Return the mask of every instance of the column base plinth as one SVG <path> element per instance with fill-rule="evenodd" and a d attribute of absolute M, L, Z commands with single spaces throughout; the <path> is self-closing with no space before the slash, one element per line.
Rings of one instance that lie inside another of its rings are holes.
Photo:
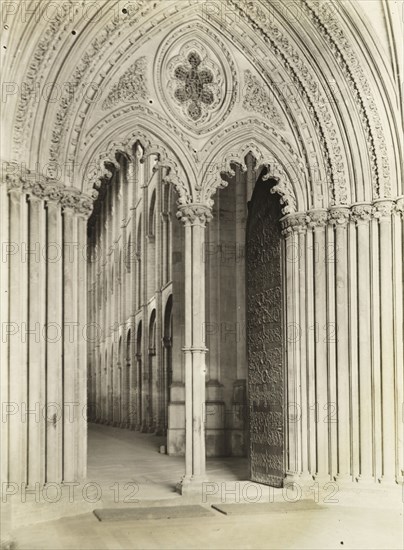
<path fill-rule="evenodd" d="M 202 500 L 204 484 L 208 482 L 207 478 L 204 476 L 192 476 L 190 477 L 184 476 L 178 483 L 176 486 L 176 491 L 183 496 L 189 496 L 200 497 Z"/>

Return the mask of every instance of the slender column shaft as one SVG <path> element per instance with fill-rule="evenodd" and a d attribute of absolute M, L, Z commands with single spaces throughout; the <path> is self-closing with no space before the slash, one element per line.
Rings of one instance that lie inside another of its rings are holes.
<path fill-rule="evenodd" d="M 218 195 L 215 201 L 215 211 L 217 215 L 212 221 L 207 232 L 208 238 L 208 242 L 205 243 L 203 252 L 206 263 L 204 267 L 207 272 L 208 283 L 209 287 L 208 296 L 208 315 L 207 336 L 208 340 L 207 344 L 209 348 L 209 353 L 208 357 L 209 363 L 209 369 L 208 374 L 210 380 L 220 380 L 220 349 L 221 345 L 220 330 L 221 317 L 220 316 L 220 284 L 221 278 L 220 273 L 221 269 L 220 262 L 220 227 L 219 212 L 220 198 Z"/>
<path fill-rule="evenodd" d="M 359 367 L 359 400 L 360 422 L 359 426 L 360 456 L 360 477 L 364 480 L 369 480 L 373 474 L 372 453 L 373 438 L 372 431 L 372 374 L 371 351 L 371 332 L 370 321 L 371 317 L 370 304 L 370 248 L 369 229 L 370 207 L 368 211 L 361 211 L 360 217 L 357 217 L 357 260 L 358 266 L 357 270 L 358 308 L 357 318 L 358 326 L 358 339 L 359 347 L 358 351 Z"/>
<path fill-rule="evenodd" d="M 192 229 L 191 225 L 185 225 L 185 322 L 184 333 L 185 389 L 185 475 L 187 479 L 191 478 L 193 471 L 193 455 L 194 451 L 193 444 L 193 374 L 193 361 L 191 349 L 192 345 L 192 286 Z"/>
<path fill-rule="evenodd" d="M 200 205 L 188 205 L 180 210 L 179 216 L 185 224 L 185 345 L 183 349 L 185 356 L 185 427 L 186 431 L 185 470 L 185 476 L 182 482 L 182 491 L 186 490 L 194 481 L 194 488 L 205 478 L 206 465 L 205 450 L 205 428 L 204 424 L 205 410 L 205 373 L 206 369 L 205 358 L 206 349 L 204 344 L 205 340 L 205 274 L 203 262 L 203 248 L 206 220 L 211 218 L 210 211 L 207 207 Z"/>
<path fill-rule="evenodd" d="M 87 470 L 87 419 L 85 414 L 87 403 L 87 340 L 81 336 L 78 340 L 77 351 L 77 367 L 76 376 L 78 383 L 77 399 L 80 404 L 80 413 L 76 424 L 77 430 L 77 472 L 79 479 L 85 478 Z M 77 218 L 77 237 L 78 247 L 81 252 L 78 256 L 78 286 L 77 297 L 78 305 L 77 310 L 79 327 L 87 327 L 87 311 L 85 298 L 87 293 L 87 261 L 84 252 L 86 250 L 87 238 L 87 223 L 85 218 L 79 215 Z"/>
<path fill-rule="evenodd" d="M 298 248 L 299 252 L 299 287 L 300 291 L 299 296 L 299 325 L 297 334 L 299 345 L 298 352 L 300 355 L 300 394 L 301 406 L 299 422 L 301 436 L 301 468 L 302 476 L 307 477 L 309 473 L 309 452 L 308 421 L 308 406 L 307 361 L 307 347 L 306 343 L 307 323 L 307 307 L 306 284 L 307 273 L 306 272 L 307 261 L 306 256 L 306 232 L 303 227 L 299 232 Z"/>
<path fill-rule="evenodd" d="M 62 348 L 62 286 L 63 282 L 62 267 L 62 219 L 60 206 L 52 202 L 48 202 L 47 207 L 47 300 L 46 365 L 47 372 L 46 379 L 47 408 L 46 413 L 47 428 L 46 447 L 46 482 L 62 482 L 62 472 L 63 456 L 62 452 L 63 420 L 63 381 Z M 85 295 L 83 301 L 85 305 Z"/>
<path fill-rule="evenodd" d="M 372 335 L 371 342 L 371 382 L 372 392 L 369 398 L 372 404 L 372 459 L 373 465 L 372 474 L 376 479 L 380 479 L 382 475 L 382 415 L 381 360 L 380 335 L 381 337 L 380 312 L 380 302 L 381 290 L 380 285 L 384 283 L 380 279 L 380 261 L 379 232 L 378 221 L 373 216 L 369 223 L 370 241 L 370 290 L 371 294 L 370 307 L 370 330 Z"/>
<path fill-rule="evenodd" d="M 337 439 L 338 443 L 337 448 L 338 462 L 337 469 L 339 479 L 348 478 L 350 471 L 350 421 L 349 388 L 350 375 L 349 370 L 349 328 L 348 305 L 348 244 L 347 227 L 348 211 L 337 211 L 337 219 L 335 229 L 335 289 L 336 329 L 337 377 Z"/>
<path fill-rule="evenodd" d="M 36 409 L 40 405 L 40 414 L 29 415 L 28 422 L 28 482 L 30 486 L 38 482 L 42 484 L 45 479 L 45 463 L 43 451 L 45 447 L 45 420 L 42 413 L 45 402 L 45 341 L 43 335 L 45 323 L 45 260 L 43 252 L 45 248 L 45 211 L 43 201 L 31 195 L 29 201 L 29 287 L 28 291 L 29 299 L 29 367 L 28 410 Z"/>
<path fill-rule="evenodd" d="M 9 237 L 10 254 L 8 258 L 9 274 L 9 333 L 7 337 L 9 349 L 9 371 L 8 375 L 9 389 L 8 408 L 10 415 L 6 417 L 9 428 L 9 461 L 8 478 L 10 482 L 19 483 L 26 481 L 27 424 L 22 422 L 22 407 L 26 405 L 26 386 L 27 380 L 26 363 L 27 359 L 26 352 L 26 346 L 23 342 L 22 333 L 26 319 L 26 291 L 23 271 L 26 266 L 21 260 L 21 250 L 23 243 L 27 243 L 23 220 L 26 212 L 25 196 L 18 189 L 14 189 L 9 192 L 9 218 L 10 222 Z"/>
<path fill-rule="evenodd" d="M 394 340 L 395 372 L 395 397 L 396 401 L 395 416 L 395 467 L 396 481 L 403 481 L 404 461 L 404 437 L 402 411 L 400 404 L 404 402 L 404 346 L 403 323 L 403 295 L 404 273 L 403 259 L 404 237 L 404 198 L 397 200 L 396 210 L 393 215 L 393 287 L 394 291 L 393 298 Z"/>
<path fill-rule="evenodd" d="M 142 365 L 143 369 L 142 394 L 142 431 L 149 431 L 152 427 L 152 398 L 149 388 L 149 383 L 151 376 L 148 359 L 149 359 L 149 318 L 147 306 L 148 274 L 148 253 L 147 240 L 148 218 L 148 195 L 149 163 L 146 161 L 140 165 L 140 174 L 139 174 L 142 198 L 142 228 L 141 233 L 142 237 L 141 252 L 141 272 L 139 276 L 141 280 L 140 297 L 142 307 L 143 329 L 143 360 Z"/>
<path fill-rule="evenodd" d="M 336 354 L 337 334 L 336 315 L 335 292 L 335 241 L 334 228 L 329 223 L 326 227 L 326 246 L 323 254 L 326 271 L 326 298 L 327 302 L 326 311 L 326 323 L 324 329 L 324 336 L 327 347 L 327 387 L 326 402 L 323 407 L 322 420 L 327 425 L 329 450 L 328 457 L 328 470 L 330 475 L 334 478 L 338 473 L 337 430 L 337 423 L 338 419 L 337 412 L 337 375 Z"/>
<path fill-rule="evenodd" d="M 138 262 L 136 252 L 138 248 L 137 237 L 137 208 L 139 188 L 138 175 L 138 166 L 139 160 L 135 154 L 130 163 L 128 175 L 129 179 L 129 183 L 132 187 L 131 224 L 131 235 L 132 249 L 130 253 L 131 266 L 130 281 L 130 301 L 129 305 L 131 313 L 135 313 L 138 309 L 137 298 L 137 287 L 140 283 L 138 276 Z M 132 318 L 132 340 L 130 348 L 131 350 L 131 365 L 129 373 L 129 405 L 130 417 L 129 421 L 132 429 L 139 428 L 141 420 L 141 411 L 140 407 L 141 401 L 139 392 L 140 390 L 140 380 L 138 377 L 138 362 L 135 356 L 138 352 L 136 348 L 137 338 L 137 327 L 133 316 Z"/>
<path fill-rule="evenodd" d="M 391 216 L 392 204 L 386 201 L 378 203 L 376 207 L 380 215 L 379 221 L 380 241 L 380 276 L 382 283 L 380 289 L 381 348 L 382 375 L 381 379 L 382 401 L 382 440 L 383 462 L 382 472 L 383 478 L 387 481 L 393 482 L 395 475 L 395 422 L 394 399 L 395 377 L 393 355 L 394 346 L 393 331 L 393 288 L 392 237 Z"/>
<path fill-rule="evenodd" d="M 306 237 L 306 318 L 307 328 L 304 336 L 306 340 L 307 376 L 307 391 L 308 409 L 307 413 L 308 417 L 307 421 L 309 473 L 314 476 L 317 470 L 317 462 L 316 449 L 317 445 L 316 422 L 316 405 L 315 384 L 313 383 L 315 379 L 315 339 L 312 332 L 315 331 L 314 308 L 314 277 L 313 273 L 314 265 L 314 260 L 313 231 L 308 231 Z"/>
<path fill-rule="evenodd" d="M 1 318 L 3 325 L 9 321 L 9 264 L 10 258 L 8 255 L 6 260 L 2 253 L 2 259 L 0 267 L 0 276 L 1 280 L 0 293 L 0 306 Z M 8 364 L 9 352 L 9 339 L 2 335 L 0 350 L 1 372 L 2 375 L 0 387 L 1 403 L 10 403 L 9 390 L 9 368 Z M 9 200 L 7 190 L 7 186 L 1 181 L 0 188 L 0 232 L 3 243 L 8 243 L 9 250 L 11 244 L 9 206 Z M 1 483 L 8 481 L 8 452 L 10 443 L 9 440 L 9 422 L 1 421 L 1 446 L 0 453 Z"/>
<path fill-rule="evenodd" d="M 155 285 L 156 307 L 156 358 L 155 356 L 157 374 L 156 385 L 156 431 L 159 435 L 164 433 L 165 419 L 166 412 L 165 407 L 165 398 L 163 354 L 163 344 L 162 340 L 163 336 L 162 326 L 163 322 L 163 310 L 161 289 L 163 285 L 162 269 L 163 265 L 162 234 L 162 222 L 161 218 L 162 198 L 162 169 L 159 168 L 157 174 L 155 213 L 155 259 L 154 263 L 155 267 Z"/>
<path fill-rule="evenodd" d="M 350 222 L 348 226 L 348 294 L 349 316 L 349 367 L 350 377 L 349 381 L 350 403 L 350 442 L 351 450 L 350 465 L 351 475 L 357 478 L 359 474 L 359 401 L 358 397 L 359 391 L 358 366 L 358 328 L 357 317 L 358 313 L 357 286 L 357 250 L 356 227 L 354 222 Z"/>
<path fill-rule="evenodd" d="M 78 256 L 85 251 L 73 249 L 66 243 L 77 243 L 77 221 L 73 216 L 73 212 L 69 209 L 65 209 L 63 213 L 63 253 L 63 276 L 64 280 L 63 313 L 64 330 L 63 335 L 63 384 L 65 411 L 70 411 L 71 404 L 76 403 L 76 387 L 78 387 L 77 372 L 77 352 L 78 344 L 77 337 L 71 336 L 71 328 L 78 323 L 78 300 L 77 296 L 78 288 Z M 82 413 L 84 404 L 79 403 L 79 409 L 74 407 L 74 415 L 65 414 L 63 428 L 64 473 L 63 477 L 64 481 L 73 481 L 76 473 L 76 463 L 75 448 L 71 443 L 75 438 L 77 416 Z M 79 339 L 83 337 L 79 327 L 78 333 Z"/>
<path fill-rule="evenodd" d="M 193 419 L 193 475 L 197 477 L 203 477 L 205 473 L 205 442 L 204 427 L 205 405 L 205 338 L 204 334 L 205 326 L 205 281 L 203 266 L 202 256 L 205 228 L 200 225 L 193 225 L 192 230 L 192 282 L 193 286 L 192 293 L 192 364 Z"/>
<path fill-rule="evenodd" d="M 315 324 L 314 328 L 315 348 L 315 365 L 316 373 L 315 377 L 316 389 L 316 397 L 315 406 L 317 441 L 317 476 L 326 478 L 329 474 L 329 448 L 328 429 L 326 418 L 328 403 L 328 380 L 327 355 L 326 296 L 326 276 L 325 253 L 326 248 L 325 233 L 325 228 L 326 214 L 322 211 L 314 211 L 312 215 L 312 222 L 314 226 L 314 292 Z"/>
<path fill-rule="evenodd" d="M 296 330 L 299 326 L 298 311 L 297 312 L 298 300 L 297 273 L 298 267 L 298 237 L 296 232 L 291 229 L 286 236 L 285 244 L 286 268 L 286 318 L 287 350 L 287 402 L 288 474 L 292 476 L 296 475 L 299 470 L 299 447 L 298 440 L 300 408 L 300 400 L 297 395 L 298 385 L 298 379 L 297 374 L 300 369 L 299 361 L 299 357 L 297 353 L 298 339 L 296 336 Z"/>

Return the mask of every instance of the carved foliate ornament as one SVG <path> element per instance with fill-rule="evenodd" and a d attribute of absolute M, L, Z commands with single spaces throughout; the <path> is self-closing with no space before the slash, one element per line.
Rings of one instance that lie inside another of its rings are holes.
<path fill-rule="evenodd" d="M 353 206 L 351 211 L 352 213 L 352 217 L 353 221 L 357 224 L 362 223 L 367 223 L 372 218 L 373 212 L 373 205 L 366 203 L 358 204 Z"/>
<path fill-rule="evenodd" d="M 287 216 L 281 219 L 282 235 L 286 237 L 290 235 L 294 232 L 303 232 L 307 230 L 308 225 L 311 220 L 310 216 L 306 213 L 294 213 Z"/>
<path fill-rule="evenodd" d="M 315 209 L 308 212 L 309 219 L 308 224 L 309 227 L 314 229 L 323 227 L 327 224 L 328 218 L 328 214 L 327 210 L 317 209 Z"/>
<path fill-rule="evenodd" d="M 96 192 L 91 195 L 84 194 L 74 187 L 69 187 L 62 185 L 56 180 L 31 170 L 25 170 L 17 173 L 18 165 L 14 163 L 4 163 L 5 177 L 5 181 L 8 192 L 16 192 L 25 193 L 28 197 L 58 204 L 64 209 L 71 209 L 77 214 L 87 217 L 91 214 L 93 203 L 96 197 Z"/>
<path fill-rule="evenodd" d="M 404 215 L 404 197 L 399 197 L 396 201 L 395 208 L 395 213 L 396 211 L 398 215 L 399 213 L 403 219 Z"/>
<path fill-rule="evenodd" d="M 329 210 L 329 224 L 337 226 L 343 226 L 347 224 L 350 218 L 350 211 L 348 207 L 338 206 L 339 207 L 334 207 Z"/>
<path fill-rule="evenodd" d="M 284 124 L 277 108 L 274 103 L 274 94 L 271 94 L 258 79 L 248 70 L 244 72 L 244 97 L 243 106 L 246 110 L 261 114 L 262 116 L 281 129 L 284 129 Z"/>
<path fill-rule="evenodd" d="M 194 225 L 201 225 L 204 227 L 212 218 L 212 212 L 211 208 L 203 204 L 191 203 L 192 204 L 183 205 L 179 206 L 179 209 L 177 213 L 177 218 L 185 224 Z"/>
<path fill-rule="evenodd" d="M 134 62 L 119 79 L 117 83 L 113 85 L 107 97 L 103 102 L 102 106 L 103 110 L 107 110 L 116 105 L 122 103 L 127 103 L 146 99 L 148 91 L 147 88 L 146 63 L 146 58 L 142 57 Z"/>
<path fill-rule="evenodd" d="M 390 219 L 394 204 L 392 200 L 379 200 L 374 202 L 374 217 L 380 221 L 380 220 L 385 219 Z"/>

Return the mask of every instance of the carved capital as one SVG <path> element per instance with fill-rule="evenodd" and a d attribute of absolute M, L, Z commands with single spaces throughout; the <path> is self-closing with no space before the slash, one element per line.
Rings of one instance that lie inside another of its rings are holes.
<path fill-rule="evenodd" d="M 14 174 L 7 174 L 5 177 L 5 181 L 7 188 L 7 190 L 9 193 L 13 191 L 23 191 L 24 187 L 24 182 L 22 178 L 21 177 Z"/>
<path fill-rule="evenodd" d="M 393 212 L 394 204 L 393 200 L 386 199 L 382 199 L 374 202 L 374 217 L 380 221 L 384 219 L 390 219 L 392 212 Z"/>
<path fill-rule="evenodd" d="M 211 208 L 203 204 L 193 203 L 194 204 L 180 205 L 177 214 L 177 218 L 181 221 L 186 225 L 201 225 L 204 227 L 213 218 Z"/>
<path fill-rule="evenodd" d="M 365 223 L 369 222 L 372 216 L 373 212 L 373 206 L 368 203 L 364 203 L 360 204 L 357 204 L 352 207 L 351 211 L 353 220 L 356 224 Z"/>
<path fill-rule="evenodd" d="M 292 214 L 288 215 L 284 218 L 281 219 L 282 234 L 285 236 L 289 236 L 294 232 L 303 232 L 307 230 L 308 223 L 310 222 L 310 217 L 305 213 L 298 213 L 296 214 Z"/>
<path fill-rule="evenodd" d="M 40 200 L 59 205 L 64 210 L 71 210 L 80 215 L 87 218 L 91 214 L 93 207 L 93 203 L 98 194 L 95 190 L 92 196 L 86 195 L 74 187 L 67 187 L 60 184 L 55 180 L 45 177 L 40 174 L 27 170 L 25 174 L 8 173 L 5 177 L 8 193 L 16 192 L 26 193 L 30 200 Z"/>
<path fill-rule="evenodd" d="M 404 217 L 404 197 L 400 197 L 396 200 L 395 207 L 395 212 L 398 212 L 396 213 L 401 214 L 401 217 Z"/>
<path fill-rule="evenodd" d="M 327 223 L 328 219 L 328 213 L 326 210 L 318 209 L 319 210 L 314 210 L 308 211 L 307 215 L 308 215 L 309 219 L 308 223 L 308 227 L 316 229 L 324 227 Z"/>
<path fill-rule="evenodd" d="M 329 211 L 329 224 L 336 226 L 346 226 L 350 218 L 350 211 L 348 207 L 342 206 L 332 207 Z"/>

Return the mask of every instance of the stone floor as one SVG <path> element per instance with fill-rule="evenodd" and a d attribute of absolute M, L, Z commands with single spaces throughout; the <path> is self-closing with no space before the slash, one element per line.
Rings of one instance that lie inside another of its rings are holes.
<path fill-rule="evenodd" d="M 399 492 L 390 492 L 372 489 L 355 492 L 332 486 L 321 487 L 319 492 L 313 484 L 313 491 L 291 492 L 270 489 L 247 481 L 247 461 L 243 459 L 208 459 L 209 482 L 201 492 L 191 497 L 181 497 L 175 491 L 175 482 L 181 478 L 184 465 L 183 458 L 171 457 L 159 453 L 159 447 L 165 441 L 155 436 L 107 427 L 89 426 L 89 445 L 88 484 L 85 490 L 88 512 L 68 517 L 15 529 L 12 534 L 16 548 L 29 550 L 42 549 L 108 549 L 197 548 L 305 548 L 310 549 L 321 548 L 394 549 L 403 548 L 403 506 Z M 274 502 L 270 513 L 227 516 L 215 511 L 211 517 L 158 520 L 122 521 L 107 523 L 98 521 L 91 510 L 102 507 L 154 506 L 196 503 L 210 509 L 211 503 Z M 277 511 L 276 503 L 300 499 L 318 503 L 315 507 L 293 509 L 293 502 L 287 510 Z M 79 492 L 83 495 L 83 488 L 79 487 Z"/>

